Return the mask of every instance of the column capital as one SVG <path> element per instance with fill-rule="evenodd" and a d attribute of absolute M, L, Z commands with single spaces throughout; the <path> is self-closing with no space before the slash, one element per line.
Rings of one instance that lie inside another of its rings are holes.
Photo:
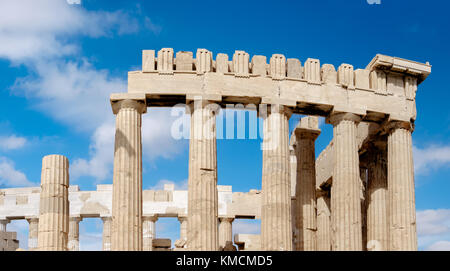
<path fill-rule="evenodd" d="M 357 123 L 361 121 L 361 117 L 358 115 L 353 113 L 339 112 L 332 112 L 326 119 L 326 123 L 332 124 L 334 126 L 338 124 L 342 121 L 344 120 L 356 122 Z"/>
<path fill-rule="evenodd" d="M 178 217 L 177 218 L 180 223 L 186 221 L 188 217 L 186 216 L 188 215 L 178 215 Z"/>
<path fill-rule="evenodd" d="M 235 217 L 234 216 L 230 216 L 228 217 L 219 217 L 219 221 L 221 222 L 226 221 L 232 223 L 234 221 Z"/>
<path fill-rule="evenodd" d="M 70 216 L 69 219 L 69 221 L 72 221 L 70 222 L 74 221 L 78 223 L 82 221 L 84 219 L 80 216 Z"/>
<path fill-rule="evenodd" d="M 147 111 L 147 106 L 145 100 L 135 99 L 129 99 L 113 100 L 111 97 L 111 104 L 113 112 L 116 116 L 121 109 L 127 108 L 131 108 L 134 109 L 140 113 L 141 114 L 146 113 Z"/>
<path fill-rule="evenodd" d="M 28 223 L 37 222 L 35 223 L 39 222 L 39 217 L 31 216 L 29 217 L 25 217 L 25 219 L 26 219 Z"/>
<path fill-rule="evenodd" d="M 147 221 L 156 222 L 158 220 L 158 216 L 156 215 L 143 215 L 142 217 L 143 221 Z"/>
<path fill-rule="evenodd" d="M 384 132 L 389 134 L 395 130 L 400 129 L 404 129 L 409 131 L 412 133 L 414 130 L 414 123 L 410 122 L 398 121 L 390 121 L 383 125 L 383 130 Z"/>
<path fill-rule="evenodd" d="M 102 216 L 99 218 L 101 218 L 103 222 L 110 221 L 112 221 L 112 217 L 110 216 Z"/>

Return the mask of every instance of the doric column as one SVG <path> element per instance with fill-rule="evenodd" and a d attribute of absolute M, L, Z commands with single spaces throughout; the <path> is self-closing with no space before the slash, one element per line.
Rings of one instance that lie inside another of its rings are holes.
<path fill-rule="evenodd" d="M 367 191 L 366 193 L 367 185 L 366 187 L 367 181 L 367 168 L 361 166 L 361 160 L 360 162 L 360 196 L 361 212 L 361 216 L 362 246 L 362 250 L 365 251 L 367 250 L 367 216 L 366 197 Z"/>
<path fill-rule="evenodd" d="M 11 223 L 10 222 L 10 220 L 6 219 L 1 219 L 0 222 L 0 232 L 6 232 L 7 228 L 7 224 Z"/>
<path fill-rule="evenodd" d="M 219 249 L 224 249 L 227 244 L 227 242 L 233 242 L 232 235 L 232 222 L 234 221 L 234 217 L 222 217 L 224 218 L 219 218 Z"/>
<path fill-rule="evenodd" d="M 349 113 L 340 113 L 331 115 L 327 121 L 333 125 L 334 139 L 333 137 L 335 163 L 334 165 L 332 189 L 331 188 L 332 226 L 332 232 L 334 235 L 333 250 L 341 251 L 345 250 L 358 251 L 362 251 L 362 234 L 361 211 L 361 202 L 360 197 L 361 193 L 359 159 L 358 148 L 356 139 L 357 133 L 357 123 L 361 120 L 357 115 Z"/>
<path fill-rule="evenodd" d="M 69 225 L 68 244 L 68 250 L 71 251 L 79 251 L 79 222 L 83 219 L 80 217 L 70 217 L 69 220 Z"/>
<path fill-rule="evenodd" d="M 390 129 L 388 137 L 388 184 L 389 202 L 390 206 L 389 211 L 390 225 L 389 232 L 390 236 L 389 241 L 390 245 L 388 250 L 395 251 L 401 250 L 413 251 L 417 250 L 417 240 L 416 223 L 415 202 L 414 169 L 412 151 L 412 128 L 410 123 L 396 122 L 392 122 L 389 126 Z"/>
<path fill-rule="evenodd" d="M 307 117 L 301 119 L 300 124 L 294 129 L 296 141 L 295 145 L 297 166 L 296 200 L 296 227 L 299 231 L 296 239 L 295 250 L 304 251 L 313 251 L 317 250 L 316 241 L 316 232 L 317 228 L 316 221 L 316 184 L 315 161 L 315 140 L 320 134 L 320 130 L 318 127 L 318 121 L 317 117 Z"/>
<path fill-rule="evenodd" d="M 35 217 L 30 217 L 25 219 L 29 222 L 28 241 L 28 250 L 31 251 L 36 249 L 38 244 L 38 230 L 39 218 Z"/>
<path fill-rule="evenodd" d="M 188 192 L 188 216 L 187 249 L 193 251 L 218 251 L 218 203 L 217 180 L 217 170 L 216 125 L 216 115 L 217 109 L 216 105 L 204 100 L 195 100 L 190 107 L 191 119 L 189 165 Z"/>
<path fill-rule="evenodd" d="M 317 241 L 317 251 L 331 251 L 331 223 L 330 198 L 329 191 L 320 190 L 316 191 L 317 203 L 317 231 L 316 235 Z"/>
<path fill-rule="evenodd" d="M 38 250 L 50 250 L 63 251 L 67 250 L 69 225 L 69 202 L 68 198 L 69 176 L 69 162 L 67 158 L 61 155 L 50 155 L 44 157 L 42 161 L 41 183 L 40 202 L 40 212 L 38 230 Z"/>
<path fill-rule="evenodd" d="M 138 100 L 120 100 L 112 104 L 114 114 L 116 115 L 116 125 L 113 180 L 112 213 L 111 242 L 111 250 L 130 250 L 137 251 L 142 250 L 142 142 L 141 133 L 142 113 L 146 112 L 146 105 L 144 101 Z"/>
<path fill-rule="evenodd" d="M 368 180 L 367 203 L 367 250 L 372 251 L 385 251 L 389 249 L 388 244 L 388 203 L 387 199 L 388 195 L 387 184 L 387 170 L 386 143 L 384 143 L 384 148 L 372 148 L 369 152 L 370 159 L 368 165 Z"/>
<path fill-rule="evenodd" d="M 290 170 L 289 135 L 289 119 L 291 115 L 291 111 L 286 107 L 279 105 L 271 105 L 267 116 L 261 116 L 264 118 L 263 127 L 264 132 L 263 149 L 262 195 L 261 234 L 261 246 L 262 250 L 275 250 L 288 251 L 292 250 L 292 232 L 291 209 Z"/>
<path fill-rule="evenodd" d="M 155 215 L 151 216 L 144 216 L 143 219 L 143 251 L 152 251 L 153 249 L 153 239 L 155 239 L 156 232 L 155 229 L 155 224 L 158 219 L 159 218 Z"/>
<path fill-rule="evenodd" d="M 102 250 L 105 251 L 110 251 L 111 249 L 111 230 L 112 218 L 110 217 L 101 217 L 103 224 L 102 243 Z"/>
<path fill-rule="evenodd" d="M 187 226 L 188 222 L 187 220 L 187 216 L 178 215 L 178 220 L 180 224 L 180 240 L 187 240 Z"/>

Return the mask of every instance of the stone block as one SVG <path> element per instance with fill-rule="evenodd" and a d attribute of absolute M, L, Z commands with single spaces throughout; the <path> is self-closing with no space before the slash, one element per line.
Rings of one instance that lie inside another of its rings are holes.
<path fill-rule="evenodd" d="M 255 75 L 259 75 L 265 77 L 267 74 L 267 61 L 266 56 L 256 55 L 252 57 L 252 74 Z"/>
<path fill-rule="evenodd" d="M 197 50 L 196 59 L 196 68 L 197 74 L 201 74 L 212 71 L 212 52 L 209 51 L 205 49 L 199 49 Z"/>
<path fill-rule="evenodd" d="M 320 84 L 321 83 L 321 79 L 320 74 L 321 73 L 320 66 L 320 61 L 317 59 L 308 58 L 305 63 L 304 74 L 306 80 L 310 83 L 316 84 Z"/>
<path fill-rule="evenodd" d="M 228 73 L 229 71 L 228 63 L 229 63 L 227 54 L 219 53 L 216 57 L 216 73 Z"/>
<path fill-rule="evenodd" d="M 153 239 L 152 244 L 154 249 L 155 248 L 170 248 L 171 246 L 171 239 L 163 238 L 156 238 L 158 239 Z"/>
<path fill-rule="evenodd" d="M 249 54 L 244 51 L 235 51 L 232 62 L 233 63 L 232 68 L 233 68 L 232 72 L 234 72 L 236 77 L 248 77 L 249 75 Z"/>
<path fill-rule="evenodd" d="M 193 53 L 191 52 L 185 51 L 181 51 L 176 53 L 175 64 L 176 70 L 179 71 L 192 71 L 193 69 Z"/>
<path fill-rule="evenodd" d="M 370 84 L 369 80 L 370 76 L 370 71 L 365 69 L 358 69 L 354 71 L 355 79 L 355 86 L 356 88 L 365 89 L 370 89 Z"/>
<path fill-rule="evenodd" d="M 370 72 L 370 88 L 379 94 L 387 94 L 387 80 L 385 72 L 377 70 L 373 70 L 375 71 Z"/>
<path fill-rule="evenodd" d="M 156 64 L 155 59 L 155 50 L 143 50 L 142 53 L 142 71 L 145 72 L 151 72 L 155 71 Z"/>
<path fill-rule="evenodd" d="M 16 205 L 24 205 L 28 204 L 28 196 L 17 196 L 16 199 Z"/>
<path fill-rule="evenodd" d="M 164 48 L 158 51 L 158 55 L 157 64 L 157 69 L 160 74 L 172 74 L 173 72 L 173 49 L 171 48 Z"/>
<path fill-rule="evenodd" d="M 342 64 L 338 69 L 338 83 L 347 88 L 348 89 L 354 89 L 354 73 L 353 66 L 348 64 Z"/>
<path fill-rule="evenodd" d="M 286 77 L 286 59 L 284 55 L 280 54 L 273 54 L 270 60 L 270 74 L 273 80 L 274 79 L 281 79 Z"/>
<path fill-rule="evenodd" d="M 295 78 L 300 79 L 303 77 L 302 74 L 302 68 L 300 60 L 293 58 L 289 58 L 291 59 L 287 59 L 287 77 L 291 78 Z"/>
<path fill-rule="evenodd" d="M 337 73 L 334 66 L 331 64 L 324 64 L 321 69 L 322 81 L 326 84 L 333 85 L 337 84 Z"/>

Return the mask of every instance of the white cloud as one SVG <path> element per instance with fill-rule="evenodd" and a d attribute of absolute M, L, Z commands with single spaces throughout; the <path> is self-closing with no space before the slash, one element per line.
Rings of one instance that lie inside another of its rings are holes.
<path fill-rule="evenodd" d="M 4 185 L 10 187 L 18 187 L 35 186 L 37 185 L 29 181 L 24 173 L 16 169 L 15 168 L 15 164 L 10 160 L 5 157 L 0 157 L 0 185 Z"/>
<path fill-rule="evenodd" d="M 51 57 L 57 57 L 75 53 L 79 49 L 75 44 L 66 42 L 67 37 L 78 35 L 83 35 L 91 37 L 109 36 L 115 32 L 121 34 L 137 32 L 138 28 L 138 21 L 122 11 L 108 12 L 100 12 L 88 11 L 78 6 L 70 5 L 65 1 L 57 0 L 18 0 L 12 1 L 4 0 L 0 0 L 0 57 L 6 58 L 14 62 L 20 63 L 27 60 L 33 60 Z"/>
<path fill-rule="evenodd" d="M 446 167 L 450 167 L 450 146 L 442 145 L 432 145 L 422 149 L 415 146 L 413 148 L 414 161 L 415 171 L 416 174 L 425 174 L 429 172 L 438 168 Z"/>
<path fill-rule="evenodd" d="M 450 251 L 450 241 L 438 241 L 429 246 L 426 250 L 433 251 Z"/>
<path fill-rule="evenodd" d="M 23 147 L 27 142 L 26 138 L 22 137 L 19 137 L 15 135 L 10 135 L 12 136 L 0 136 L 0 150 L 13 150 L 18 149 Z"/>
<path fill-rule="evenodd" d="M 450 209 L 431 209 L 427 210 L 417 211 L 416 215 L 417 221 L 417 225 L 419 248 L 427 250 L 450 250 L 449 246 L 445 247 L 450 243 Z"/>

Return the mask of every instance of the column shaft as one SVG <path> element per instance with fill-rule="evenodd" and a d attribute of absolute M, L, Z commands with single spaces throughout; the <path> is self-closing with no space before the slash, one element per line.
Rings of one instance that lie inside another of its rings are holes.
<path fill-rule="evenodd" d="M 270 113 L 264 117 L 263 127 L 264 131 L 263 153 L 262 192 L 261 240 L 261 244 L 262 250 L 277 250 L 288 251 L 292 250 L 292 232 L 291 209 L 290 170 L 289 131 L 289 122 L 290 112 L 282 106 L 276 106 L 272 105 Z"/>
<path fill-rule="evenodd" d="M 330 200 L 329 193 L 325 192 L 326 191 L 321 191 L 317 196 L 317 251 L 331 251 L 331 221 Z"/>
<path fill-rule="evenodd" d="M 189 165 L 188 194 L 188 216 L 187 249 L 193 251 L 199 250 L 206 251 L 214 251 L 218 250 L 218 203 L 217 180 L 217 170 L 216 125 L 215 105 L 204 101 L 195 101 L 191 107 L 191 121 L 190 142 Z"/>
<path fill-rule="evenodd" d="M 344 251 L 344 250 L 361 251 L 362 247 L 361 201 L 360 199 L 361 191 L 358 147 L 356 139 L 357 131 L 357 122 L 360 119 L 356 115 L 343 113 L 332 116 L 330 120 L 334 127 L 334 139 L 333 137 L 335 164 L 333 174 L 333 180 L 331 194 L 332 220 L 332 231 L 334 238 L 333 250 Z"/>
<path fill-rule="evenodd" d="M 412 139 L 409 124 L 405 127 L 400 124 L 393 127 L 388 137 L 388 184 L 389 202 L 390 206 L 389 210 L 390 224 L 390 250 L 394 251 L 403 250 L 413 251 L 417 250 L 417 239 L 416 224 L 415 201 L 414 172 L 412 150 Z"/>
<path fill-rule="evenodd" d="M 1 220 L 0 221 L 0 232 L 6 232 L 7 228 L 7 223 L 8 225 L 10 221 L 7 219 L 3 219 Z"/>
<path fill-rule="evenodd" d="M 296 222 L 296 226 L 299 230 L 296 242 L 295 250 L 306 251 L 313 251 L 317 250 L 316 241 L 316 232 L 317 228 L 316 221 L 316 184 L 315 161 L 315 140 L 319 134 L 303 129 L 296 129 L 296 136 L 297 142 L 296 146 L 297 164 L 297 171 L 296 200 L 297 207 Z"/>
<path fill-rule="evenodd" d="M 69 225 L 68 244 L 68 250 L 71 251 L 79 251 L 79 223 L 81 220 L 81 218 L 79 217 L 70 217 L 69 220 Z"/>
<path fill-rule="evenodd" d="M 103 224 L 102 243 L 102 250 L 105 251 L 110 251 L 111 249 L 111 230 L 112 218 L 110 217 L 102 217 Z"/>
<path fill-rule="evenodd" d="M 69 225 L 69 202 L 68 198 L 69 176 L 69 162 L 66 157 L 59 155 L 50 155 L 44 157 L 42 163 L 41 182 L 40 205 L 40 211 L 38 231 L 38 250 L 54 250 L 58 251 L 67 250 Z"/>
<path fill-rule="evenodd" d="M 153 216 L 149 217 L 144 217 L 143 220 L 143 251 L 152 251 L 153 249 L 153 238 L 154 240 L 156 234 L 155 227 L 155 222 L 157 221 L 157 217 L 156 216 Z"/>
<path fill-rule="evenodd" d="M 36 249 L 38 244 L 38 233 L 39 219 L 37 218 L 28 218 L 27 220 L 29 224 L 28 241 L 28 250 L 30 250 L 31 251 Z"/>
<path fill-rule="evenodd" d="M 387 177 L 386 150 L 375 149 L 370 152 L 371 159 L 368 166 L 368 182 L 367 205 L 367 250 L 372 251 L 379 251 L 388 250 L 388 226 Z"/>
<path fill-rule="evenodd" d="M 187 223 L 188 225 L 187 217 L 180 217 L 179 215 L 178 219 L 180 223 L 180 240 L 187 240 Z"/>
<path fill-rule="evenodd" d="M 122 100 L 113 105 L 113 109 L 116 115 L 116 130 L 115 141 L 114 164 L 112 208 L 111 250 L 130 250 L 137 251 L 142 250 L 142 152 L 141 125 L 142 119 L 141 115 L 146 109 L 145 104 L 132 100 Z"/>
<path fill-rule="evenodd" d="M 233 218 L 220 218 L 219 229 L 219 248 L 222 249 L 227 245 L 227 242 L 233 242 L 232 235 L 232 221 L 235 219 Z"/>

